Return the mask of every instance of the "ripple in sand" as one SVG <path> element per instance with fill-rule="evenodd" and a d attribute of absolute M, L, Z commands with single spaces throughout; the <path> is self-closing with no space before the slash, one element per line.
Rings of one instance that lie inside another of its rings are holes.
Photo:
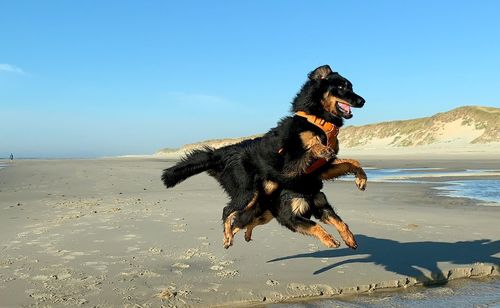
<path fill-rule="evenodd" d="M 223 266 L 217 265 L 213 265 L 215 266 L 211 266 L 210 269 L 216 271 L 223 270 L 224 268 Z"/>
<path fill-rule="evenodd" d="M 215 274 L 219 277 L 226 278 L 231 278 L 239 275 L 239 271 L 235 270 L 225 270 L 221 271 L 216 273 L 218 274 Z"/>

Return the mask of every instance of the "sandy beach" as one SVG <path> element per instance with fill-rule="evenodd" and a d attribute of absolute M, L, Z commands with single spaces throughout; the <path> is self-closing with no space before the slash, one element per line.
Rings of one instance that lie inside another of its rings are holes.
<path fill-rule="evenodd" d="M 175 163 L 164 159 L 122 158 L 86 160 L 19 160 L 0 170 L 0 306 L 79 305 L 91 307 L 103 307 L 120 305 L 141 307 L 224 306 L 263 304 L 310 298 L 326 298 L 430 284 L 434 282 L 469 277 L 499 276 L 500 253 L 500 206 L 483 206 L 473 199 L 439 196 L 432 183 L 369 182 L 366 192 L 359 192 L 353 183 L 344 180 L 325 184 L 324 192 L 357 237 L 359 248 L 353 251 L 344 245 L 337 249 L 326 249 L 315 239 L 291 232 L 274 221 L 255 230 L 252 243 L 245 243 L 242 232 L 236 236 L 234 246 L 227 250 L 222 247 L 221 211 L 228 199 L 216 182 L 206 174 L 194 177 L 167 191 L 160 181 L 161 170 Z M 434 167 L 449 170 L 479 169 L 500 170 L 500 160 L 491 158 L 454 160 L 447 158 L 406 160 L 402 158 L 388 160 L 370 157 L 361 161 L 364 166 L 376 168 L 413 168 Z M 340 238 L 334 229 L 326 227 L 335 237 Z"/>

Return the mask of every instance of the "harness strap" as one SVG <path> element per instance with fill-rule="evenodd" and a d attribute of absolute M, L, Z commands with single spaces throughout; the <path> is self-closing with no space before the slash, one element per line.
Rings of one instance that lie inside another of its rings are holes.
<path fill-rule="evenodd" d="M 310 165 L 305 171 L 306 174 L 309 174 L 313 172 L 319 168 L 327 163 L 327 160 L 323 158 L 319 158 Z"/>
<path fill-rule="evenodd" d="M 339 132 L 339 128 L 332 123 L 328 122 L 325 120 L 316 116 L 308 114 L 303 111 L 299 111 L 294 114 L 296 115 L 304 118 L 308 120 L 307 121 L 321 129 L 325 134 L 327 138 L 327 144 L 328 148 L 333 146 L 333 140 L 337 137 Z"/>

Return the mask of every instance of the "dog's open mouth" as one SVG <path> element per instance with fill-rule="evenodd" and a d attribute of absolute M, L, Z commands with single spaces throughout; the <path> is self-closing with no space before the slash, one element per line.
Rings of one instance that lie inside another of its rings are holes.
<path fill-rule="evenodd" d="M 345 103 L 338 101 L 337 100 L 336 105 L 337 110 L 342 117 L 346 119 L 350 119 L 353 116 L 351 110 L 351 106 Z"/>

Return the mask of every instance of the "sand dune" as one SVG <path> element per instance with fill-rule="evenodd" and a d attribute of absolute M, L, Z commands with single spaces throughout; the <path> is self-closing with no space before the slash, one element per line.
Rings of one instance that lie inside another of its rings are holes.
<path fill-rule="evenodd" d="M 500 108 L 473 106 L 466 106 L 428 117 L 410 120 L 386 122 L 360 126 L 350 126 L 344 127 L 339 135 L 341 147 L 341 155 L 371 156 L 376 155 L 397 155 L 401 156 L 422 154 L 444 156 L 471 156 L 494 157 L 500 155 Z M 154 156 L 169 158 L 177 158 L 194 149 L 209 146 L 216 148 L 235 143 L 245 139 L 254 138 L 259 135 L 233 139 L 226 139 L 212 140 L 186 145 L 178 149 L 164 149 L 157 152 Z"/>

